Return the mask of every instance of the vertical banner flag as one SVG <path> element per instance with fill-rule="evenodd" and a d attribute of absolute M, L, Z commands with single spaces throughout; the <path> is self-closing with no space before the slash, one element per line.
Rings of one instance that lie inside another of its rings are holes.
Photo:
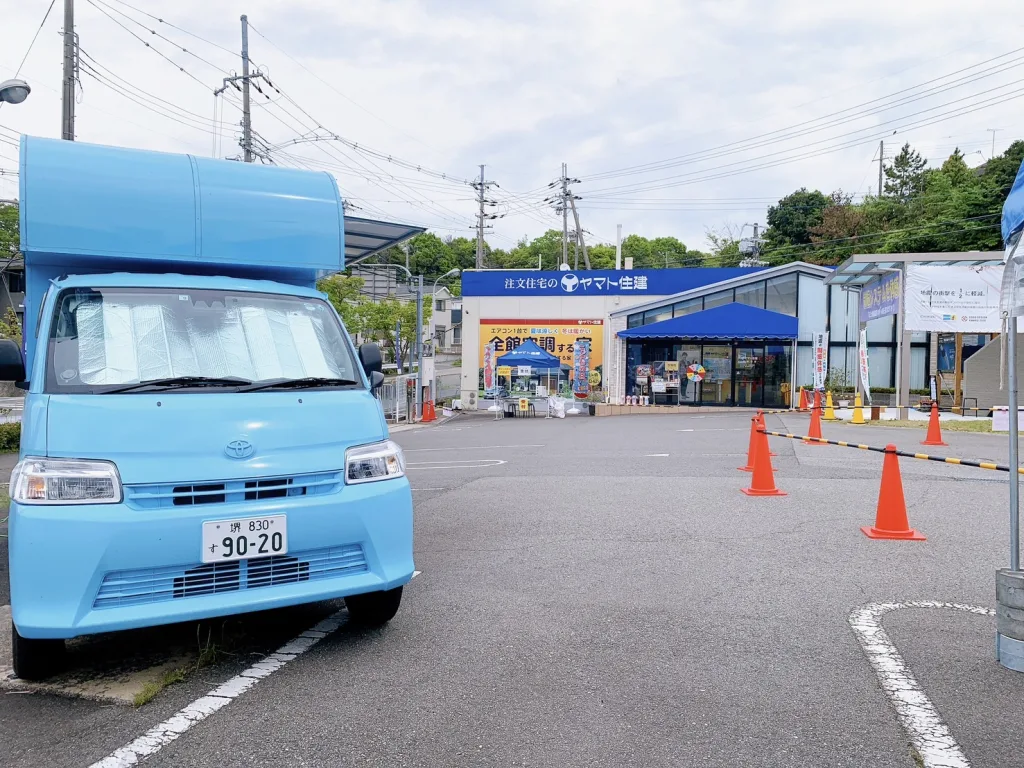
<path fill-rule="evenodd" d="M 813 356 L 812 360 L 813 364 L 813 388 L 816 390 L 823 390 L 828 371 L 828 333 L 813 333 Z"/>
<path fill-rule="evenodd" d="M 585 340 L 575 341 L 573 348 L 573 378 L 572 387 L 575 397 L 579 399 L 585 399 L 589 393 L 590 342 Z"/>
<path fill-rule="evenodd" d="M 858 350 L 859 360 L 859 366 L 861 382 L 867 404 L 871 404 L 871 398 L 869 382 L 869 364 L 866 327 L 860 330 L 860 341 Z"/>
<path fill-rule="evenodd" d="M 490 395 L 494 393 L 495 389 L 495 361 L 496 363 L 494 344 L 489 344 L 484 347 L 483 366 L 483 371 L 485 395 Z"/>

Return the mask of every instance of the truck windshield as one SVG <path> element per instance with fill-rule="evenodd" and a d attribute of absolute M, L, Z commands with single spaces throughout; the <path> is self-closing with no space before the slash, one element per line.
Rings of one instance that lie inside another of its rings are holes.
<path fill-rule="evenodd" d="M 120 390 L 135 392 L 188 392 L 201 387 L 204 392 L 233 392 L 248 386 L 301 380 L 305 388 L 322 379 L 325 386 L 363 386 L 350 345 L 333 310 L 323 300 L 273 294 L 210 290 L 144 288 L 65 289 L 58 297 L 48 339 L 46 392 L 53 393 L 102 393 Z"/>

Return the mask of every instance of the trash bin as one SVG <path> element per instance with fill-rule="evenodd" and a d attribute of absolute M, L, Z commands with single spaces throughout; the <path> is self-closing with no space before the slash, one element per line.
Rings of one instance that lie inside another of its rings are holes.
<path fill-rule="evenodd" d="M 880 420 L 880 406 L 870 406 L 870 420 L 875 421 Z"/>

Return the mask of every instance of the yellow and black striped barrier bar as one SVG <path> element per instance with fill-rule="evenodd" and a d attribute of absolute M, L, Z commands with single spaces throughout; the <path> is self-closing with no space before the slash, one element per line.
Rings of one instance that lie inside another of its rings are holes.
<path fill-rule="evenodd" d="M 897 450 L 893 452 L 898 456 L 909 458 L 973 467 L 981 469 L 1008 472 L 1012 471 L 1009 466 L 988 462 L 979 462 L 953 457 L 934 456 L 927 454 Z M 886 448 L 835 440 L 758 429 L 759 432 L 763 432 L 767 435 L 792 439 L 884 453 L 888 452 Z M 1017 469 L 1019 474 L 1024 474 L 1024 466 Z"/>
<path fill-rule="evenodd" d="M 797 408 L 786 408 L 788 409 L 783 409 L 761 410 L 762 413 L 766 415 L 791 413 L 809 413 L 813 411 L 813 408 L 807 408 L 803 409 Z M 823 405 L 822 409 L 824 409 Z"/>

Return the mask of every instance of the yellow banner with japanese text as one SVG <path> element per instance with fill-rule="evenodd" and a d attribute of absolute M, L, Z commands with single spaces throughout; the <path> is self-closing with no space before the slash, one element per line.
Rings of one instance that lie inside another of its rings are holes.
<path fill-rule="evenodd" d="M 589 370 L 591 386 L 600 386 L 602 375 L 604 331 L 603 320 L 575 319 L 517 320 L 485 319 L 480 321 L 480 360 L 483 360 L 483 348 L 493 342 L 498 365 L 502 365 L 501 356 L 513 351 L 526 341 L 532 341 L 543 350 L 558 358 L 561 365 L 568 367 L 570 374 L 573 367 L 573 346 L 576 341 L 590 340 Z M 525 365 L 519 361 L 516 365 Z"/>

